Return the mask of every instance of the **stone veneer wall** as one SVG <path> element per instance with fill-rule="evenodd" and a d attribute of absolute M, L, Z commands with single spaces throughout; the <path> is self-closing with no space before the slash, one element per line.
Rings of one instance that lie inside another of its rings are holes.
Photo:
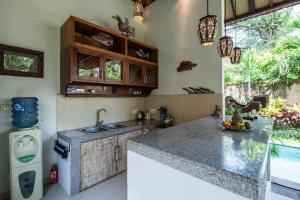
<path fill-rule="evenodd" d="M 280 87 L 279 89 L 268 92 L 271 98 L 276 98 L 280 97 L 284 99 L 287 99 L 290 104 L 300 103 L 300 81 L 292 85 L 293 86 L 287 87 L 288 86 Z M 233 84 L 231 85 L 225 85 L 225 96 L 232 96 L 235 98 L 240 99 L 248 95 L 248 85 L 246 84 Z M 251 85 L 251 95 L 257 95 L 262 94 L 262 88 L 258 85 Z"/>

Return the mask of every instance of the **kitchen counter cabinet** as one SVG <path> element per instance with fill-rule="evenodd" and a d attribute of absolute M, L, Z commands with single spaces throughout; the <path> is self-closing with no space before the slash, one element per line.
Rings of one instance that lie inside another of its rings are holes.
<path fill-rule="evenodd" d="M 139 136 L 143 134 L 144 132 L 141 130 L 137 130 L 139 131 L 136 131 L 122 135 L 119 135 L 118 138 L 118 150 L 119 148 L 117 167 L 117 173 L 120 173 L 126 170 L 127 168 L 127 141 L 131 138 Z"/>
<path fill-rule="evenodd" d="M 57 137 L 69 145 L 70 149 L 69 155 L 67 159 L 58 158 L 58 166 L 60 170 L 59 177 L 59 181 L 62 186 L 69 196 L 75 195 L 85 189 L 125 170 L 126 170 L 126 164 L 127 148 L 126 144 L 128 139 L 139 135 L 146 134 L 149 130 L 151 133 L 153 129 L 159 125 L 159 122 L 154 120 L 146 121 L 138 121 L 132 120 L 130 121 L 118 122 L 125 127 L 113 130 L 109 130 L 96 134 L 87 134 L 81 131 L 81 129 L 70 130 L 58 132 Z M 103 164 L 105 162 L 110 163 L 108 167 Z"/>
<path fill-rule="evenodd" d="M 96 184 L 105 180 L 122 172 L 126 170 L 127 166 L 127 143 L 128 139 L 138 136 L 143 134 L 143 129 L 123 134 L 91 141 L 81 143 L 80 155 L 81 167 L 80 165 L 81 173 L 81 191 L 82 191 Z"/>
<path fill-rule="evenodd" d="M 81 144 L 81 167 L 80 165 L 81 171 L 81 191 L 82 191 L 91 186 L 92 186 L 117 174 L 117 162 L 115 162 L 115 157 L 116 153 L 115 152 L 118 141 L 117 137 L 109 137 L 103 139 L 95 140 L 86 142 Z"/>

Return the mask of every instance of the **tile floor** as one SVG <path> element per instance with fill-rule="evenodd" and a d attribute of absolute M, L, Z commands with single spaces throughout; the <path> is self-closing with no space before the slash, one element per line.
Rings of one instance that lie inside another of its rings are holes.
<path fill-rule="evenodd" d="M 52 186 L 50 186 L 46 187 L 44 192 L 45 194 L 44 199 L 47 200 L 95 200 L 99 199 L 104 200 L 127 200 L 127 190 L 126 173 L 122 174 L 114 177 L 102 183 L 96 185 L 90 188 L 85 191 L 78 194 L 71 198 L 67 195 L 59 184 Z M 292 199 L 273 193 L 272 192 L 271 199 L 272 200 L 290 200 Z"/>

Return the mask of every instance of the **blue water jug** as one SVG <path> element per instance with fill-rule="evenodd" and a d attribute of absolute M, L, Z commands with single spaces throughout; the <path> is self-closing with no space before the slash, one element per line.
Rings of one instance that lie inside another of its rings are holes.
<path fill-rule="evenodd" d="M 35 97 L 15 97 L 17 98 L 12 98 L 12 125 L 17 128 L 30 128 L 37 124 L 38 122 L 38 99 Z"/>

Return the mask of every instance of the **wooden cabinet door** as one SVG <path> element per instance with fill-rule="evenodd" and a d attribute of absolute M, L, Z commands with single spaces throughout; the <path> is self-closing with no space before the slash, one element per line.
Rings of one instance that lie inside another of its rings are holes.
<path fill-rule="evenodd" d="M 102 68 L 101 73 L 102 71 L 101 77 L 105 82 L 110 83 L 123 83 L 124 81 L 124 68 L 125 64 L 124 60 L 116 57 L 112 57 L 106 56 L 104 59 L 104 63 L 102 64 Z"/>
<path fill-rule="evenodd" d="M 89 141 L 81 144 L 81 191 L 104 180 L 113 176 L 117 174 L 117 168 L 115 159 L 116 155 L 116 149 L 118 137 L 114 136 L 115 137 L 110 137 L 92 141 Z"/>
<path fill-rule="evenodd" d="M 96 52 L 82 48 L 73 48 L 73 57 L 72 64 L 73 62 L 72 69 L 72 81 L 83 82 L 88 82 L 95 83 L 101 81 L 101 68 L 100 70 L 101 65 L 101 61 L 103 58 Z"/>
<path fill-rule="evenodd" d="M 144 65 L 143 72 L 144 70 L 144 76 L 143 81 L 144 79 L 144 85 L 153 87 L 157 87 L 158 85 L 158 68 L 155 66 L 148 65 Z"/>
<path fill-rule="evenodd" d="M 130 61 L 128 61 L 127 66 L 127 82 L 131 84 L 132 85 L 142 85 L 144 83 L 143 76 L 143 69 L 142 64 Z"/>
<path fill-rule="evenodd" d="M 120 173 L 126 170 L 127 168 L 127 142 L 129 138 L 135 137 L 143 134 L 143 132 L 142 130 L 138 130 L 138 131 L 131 132 L 123 135 L 119 135 L 118 138 L 118 151 L 120 156 L 118 156 L 119 158 L 117 163 L 118 167 L 118 173 Z"/>

